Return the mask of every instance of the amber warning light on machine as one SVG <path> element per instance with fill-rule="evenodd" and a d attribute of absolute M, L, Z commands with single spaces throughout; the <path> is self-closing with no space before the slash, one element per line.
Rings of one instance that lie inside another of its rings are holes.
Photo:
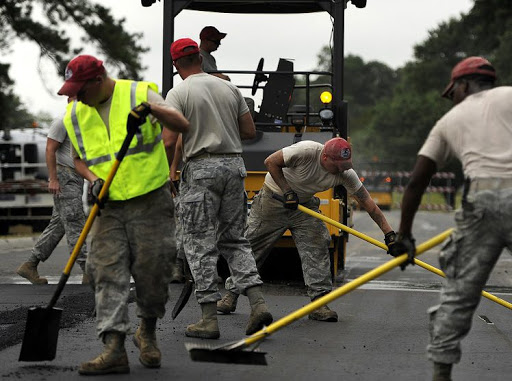
<path fill-rule="evenodd" d="M 329 104 L 332 100 L 332 94 L 330 92 L 326 91 L 325 91 L 321 93 L 320 98 L 321 102 L 324 104 Z"/>

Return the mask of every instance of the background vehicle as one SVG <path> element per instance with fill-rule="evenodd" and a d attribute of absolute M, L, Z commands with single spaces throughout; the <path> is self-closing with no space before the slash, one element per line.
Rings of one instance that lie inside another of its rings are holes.
<path fill-rule="evenodd" d="M 253 96 L 258 89 L 264 89 L 260 108 L 254 117 L 257 129 L 257 138 L 244 143 L 244 158 L 248 172 L 246 188 L 250 199 L 261 187 L 266 171 L 263 162 L 266 157 L 277 150 L 301 140 L 313 140 L 322 143 L 335 136 L 347 137 L 347 105 L 343 98 L 343 62 L 344 12 L 348 1 L 334 2 L 327 0 L 310 1 L 298 0 L 279 0 L 270 2 L 261 0 L 249 1 L 228 0 L 224 1 L 195 1 L 163 0 L 164 21 L 163 42 L 163 95 L 174 85 L 174 76 L 172 62 L 168 53 L 174 37 L 174 19 L 183 10 L 231 13 L 255 14 L 270 14 L 328 12 L 333 20 L 332 59 L 332 72 L 299 72 L 293 70 L 293 62 L 284 59 L 280 60 L 276 71 L 263 71 L 264 59 L 260 60 L 255 71 L 239 70 L 218 70 L 226 74 L 254 75 L 253 86 L 234 84 L 243 89 L 251 89 Z M 322 213 L 347 225 L 348 215 L 346 190 L 342 187 L 336 187 L 320 194 Z M 339 268 L 343 268 L 347 236 L 329 225 L 332 241 L 331 249 L 333 275 L 337 274 Z M 312 89 L 318 87 L 329 88 L 333 100 L 324 101 L 324 105 L 315 111 L 312 99 Z M 289 107 L 294 92 L 305 91 L 305 104 Z M 312 85 L 311 78 L 320 75 L 329 78 L 328 83 Z M 278 246 L 293 246 L 289 233 L 285 235 Z M 351 0 L 353 4 L 359 8 L 365 7 L 367 0 Z M 154 0 L 142 0 L 143 5 L 148 6 L 155 2 Z M 305 85 L 298 85 L 297 76 L 305 79 Z M 259 86 L 262 82 L 266 82 L 264 87 Z"/>
<path fill-rule="evenodd" d="M 358 173 L 363 184 L 376 204 L 383 210 L 390 210 L 393 206 L 393 192 L 394 186 L 392 172 L 360 170 Z"/>
<path fill-rule="evenodd" d="M 32 129 L 4 130 L 0 140 L 0 235 L 9 233 L 9 228 L 19 223 L 30 225 L 39 230 L 45 227 L 51 217 L 53 204 L 52 195 L 48 193 L 48 173 L 45 160 L 46 138 L 47 131 L 39 128 Z"/>

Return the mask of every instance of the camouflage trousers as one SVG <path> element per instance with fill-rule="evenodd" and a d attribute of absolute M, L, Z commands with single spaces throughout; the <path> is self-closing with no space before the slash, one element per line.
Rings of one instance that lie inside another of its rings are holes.
<path fill-rule="evenodd" d="M 512 189 L 481 191 L 469 197 L 469 203 L 457 211 L 455 217 L 457 229 L 444 246 L 439 259 L 440 265 L 446 276 L 440 295 L 440 304 L 429 309 L 430 321 L 430 342 L 427 348 L 429 359 L 436 362 L 451 364 L 459 362 L 461 357 L 460 343 L 470 330 L 473 316 L 481 298 L 481 293 L 502 251 L 506 247 L 512 251 Z"/>
<path fill-rule="evenodd" d="M 180 260 L 186 260 L 186 259 L 183 247 L 183 231 L 179 216 L 180 214 L 180 195 L 176 195 L 174 198 L 175 210 L 176 218 L 175 216 L 176 227 L 176 231 L 175 236 L 176 236 L 177 258 Z"/>
<path fill-rule="evenodd" d="M 252 204 L 248 220 L 247 237 L 253 250 L 258 270 L 262 268 L 264 262 L 275 244 L 288 228 L 291 232 L 301 260 L 304 280 L 307 287 L 308 296 L 312 299 L 332 291 L 332 285 L 330 269 L 330 259 L 328 249 L 331 239 L 325 223 L 318 219 L 297 210 L 295 211 L 284 208 L 282 202 L 272 198 L 272 192 L 264 186 L 260 192 L 256 195 Z M 314 197 L 303 205 L 319 213 L 319 201 L 318 197 Z M 226 283 L 226 289 L 236 293 L 236 283 L 235 279 L 227 278 Z"/>
<path fill-rule="evenodd" d="M 217 262 L 220 254 L 226 259 L 231 273 L 242 293 L 248 288 L 262 284 L 256 266 L 250 245 L 244 235 L 247 216 L 247 200 L 244 185 L 246 172 L 242 157 L 214 157 L 189 160 L 183 169 L 180 187 L 180 216 L 183 232 L 183 248 L 195 282 L 197 300 L 200 304 L 215 302 L 221 298 L 217 283 Z"/>
<path fill-rule="evenodd" d="M 54 205 L 50 222 L 36 242 L 31 254 L 42 262 L 46 261 L 50 256 L 65 234 L 66 235 L 69 252 L 71 253 L 80 235 L 85 223 L 85 216 L 82 203 L 83 183 L 83 179 L 73 168 L 57 165 L 57 175 L 62 193 L 53 196 L 54 201 Z M 77 258 L 76 262 L 83 265 L 86 259 L 87 249 L 85 241 Z"/>
<path fill-rule="evenodd" d="M 168 284 L 170 280 L 172 265 L 176 256 L 174 209 L 173 201 L 168 184 L 147 194 L 125 201 L 108 201 L 95 221 L 91 231 L 92 237 L 91 248 L 87 261 L 87 272 L 92 277 L 95 289 L 97 332 L 99 336 L 108 331 L 114 331 L 128 333 L 130 328 L 128 313 L 128 300 L 130 292 L 130 276 L 134 278 L 136 291 L 137 316 L 141 318 L 162 318 L 165 313 L 165 305 L 168 299 Z"/>

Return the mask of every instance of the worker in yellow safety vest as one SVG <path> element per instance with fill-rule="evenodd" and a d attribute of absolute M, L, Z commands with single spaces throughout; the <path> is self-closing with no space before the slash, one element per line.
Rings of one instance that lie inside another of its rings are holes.
<path fill-rule="evenodd" d="M 79 373 L 89 375 L 130 372 L 124 342 L 130 327 L 127 304 L 130 290 L 130 276 L 135 280 L 137 292 L 137 314 L 141 321 L 133 339 L 140 352 L 140 363 L 149 368 L 160 367 L 161 355 L 157 345 L 155 330 L 157 319 L 164 316 L 172 264 L 176 256 L 174 206 L 168 183 L 169 168 L 161 135 L 162 126 L 178 132 L 186 132 L 190 124 L 181 113 L 165 104 L 154 83 L 123 80 L 114 80 L 108 76 L 101 60 L 89 55 L 79 55 L 67 65 L 64 84 L 58 95 L 75 96 L 77 100 L 69 104 L 63 121 L 73 146 L 72 153 L 77 172 L 92 183 L 90 193 L 96 200 L 127 133 L 127 125 L 137 123 L 137 131 L 108 190 L 108 201 L 91 229 L 92 240 L 86 268 L 95 288 L 97 332 L 105 344 L 104 351 L 94 360 L 80 364 Z"/>

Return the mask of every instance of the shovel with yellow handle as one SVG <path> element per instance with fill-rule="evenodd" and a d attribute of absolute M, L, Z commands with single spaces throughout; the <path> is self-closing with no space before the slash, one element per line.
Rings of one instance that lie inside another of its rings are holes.
<path fill-rule="evenodd" d="M 97 215 L 99 214 L 100 207 L 106 198 L 107 192 L 136 132 L 136 128 L 129 128 L 128 132 L 104 183 L 98 196 L 98 199 L 93 206 L 79 237 L 63 271 L 56 289 L 50 302 L 46 307 L 31 307 L 28 312 L 25 331 L 20 354 L 19 361 L 50 361 L 55 358 L 57 345 L 60 320 L 62 313 L 62 309 L 54 307 L 67 282 L 76 259 Z M 139 118 L 141 123 L 143 123 L 150 111 L 150 107 L 142 103 L 131 111 L 132 118 Z"/>

